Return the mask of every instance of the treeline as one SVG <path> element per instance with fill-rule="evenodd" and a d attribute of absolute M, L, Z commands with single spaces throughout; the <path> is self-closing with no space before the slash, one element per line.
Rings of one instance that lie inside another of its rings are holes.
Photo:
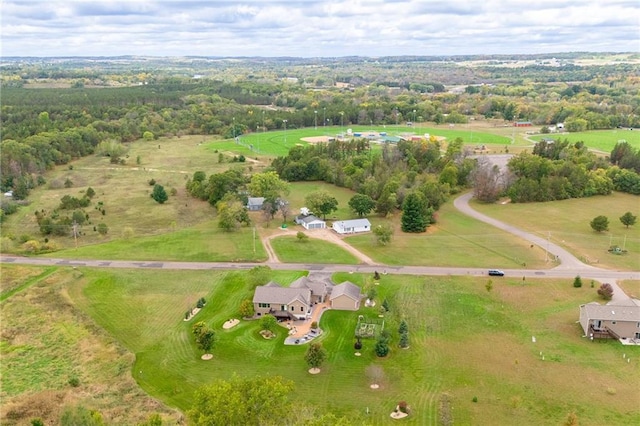
<path fill-rule="evenodd" d="M 637 168 L 640 164 L 640 150 L 635 150 L 625 142 L 617 144 L 612 153 L 611 157 L 615 164 L 624 164 L 627 168 L 612 164 L 607 160 L 588 151 L 582 142 L 572 144 L 567 141 L 542 141 L 536 144 L 532 154 L 524 153 L 512 158 L 507 165 L 511 175 L 507 180 L 504 193 L 514 202 L 539 202 L 610 194 L 613 190 L 640 195 L 640 176 Z"/>
<path fill-rule="evenodd" d="M 405 198 L 411 192 L 420 192 L 427 202 L 428 207 L 435 211 L 446 201 L 450 194 L 458 191 L 467 185 L 467 178 L 473 167 L 474 161 L 464 158 L 462 150 L 462 139 L 450 144 L 445 155 L 441 157 L 439 143 L 432 140 L 424 143 L 402 142 L 396 146 L 387 144 L 379 152 L 372 152 L 366 139 L 347 141 L 340 140 L 303 147 L 293 147 L 287 156 L 277 158 L 272 162 L 272 166 L 282 179 L 289 181 L 310 181 L 319 180 L 348 188 L 372 198 L 376 203 L 375 211 L 383 216 L 402 206 Z"/>

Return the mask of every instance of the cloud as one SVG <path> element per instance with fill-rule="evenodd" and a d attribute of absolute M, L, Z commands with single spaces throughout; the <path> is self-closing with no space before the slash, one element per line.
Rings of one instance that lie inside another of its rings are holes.
<path fill-rule="evenodd" d="M 514 0 L 485 0 L 481 2 L 462 0 L 322 0 L 159 1 L 34 0 L 30 2 L 6 0 L 1 3 L 2 51 L 3 56 L 101 56 L 124 55 L 181 56 L 335 56 L 438 55 L 583 51 L 639 51 L 637 18 L 640 8 L 636 1 L 614 0 L 604 2 L 597 0 L 540 0 L 526 3 Z"/>

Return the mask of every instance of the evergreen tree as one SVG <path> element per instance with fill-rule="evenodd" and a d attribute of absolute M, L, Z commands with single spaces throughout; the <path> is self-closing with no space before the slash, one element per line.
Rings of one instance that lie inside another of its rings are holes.
<path fill-rule="evenodd" d="M 168 196 L 163 186 L 158 184 L 155 184 L 151 196 L 154 200 L 160 204 L 162 204 L 168 200 Z"/>
<path fill-rule="evenodd" d="M 404 200 L 402 208 L 403 211 L 401 221 L 401 228 L 403 232 L 416 233 L 420 233 L 425 231 L 429 222 L 426 202 L 423 196 L 419 193 L 410 193 Z"/>

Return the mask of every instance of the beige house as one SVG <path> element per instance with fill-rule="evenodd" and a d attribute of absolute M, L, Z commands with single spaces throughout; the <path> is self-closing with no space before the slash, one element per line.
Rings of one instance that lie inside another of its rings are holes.
<path fill-rule="evenodd" d="M 611 302 L 605 305 L 601 305 L 595 302 L 580 305 L 580 317 L 579 321 L 584 331 L 586 337 L 593 339 L 602 338 L 613 338 L 619 340 L 624 343 L 635 344 L 640 344 L 640 300 L 634 299 L 629 299 L 622 302 Z"/>
<path fill-rule="evenodd" d="M 357 311 L 359 309 L 360 305 L 361 296 L 359 287 L 348 281 L 342 283 L 333 287 L 330 298 L 331 306 L 332 309 Z"/>
<path fill-rule="evenodd" d="M 265 285 L 256 287 L 253 299 L 255 314 L 258 318 L 269 313 L 279 319 L 305 319 L 311 312 L 311 290 L 308 288 L 299 288 L 283 287 L 272 281 Z"/>
<path fill-rule="evenodd" d="M 270 314 L 281 320 L 290 319 L 306 319 L 310 317 L 313 305 L 329 301 L 332 309 L 355 311 L 359 309 L 361 296 L 359 287 L 347 281 L 335 286 L 330 281 L 314 280 L 307 277 L 301 277 L 293 282 L 289 287 L 283 287 L 279 284 L 272 281 L 265 285 L 256 287 L 253 299 L 254 308 L 256 317 Z"/>

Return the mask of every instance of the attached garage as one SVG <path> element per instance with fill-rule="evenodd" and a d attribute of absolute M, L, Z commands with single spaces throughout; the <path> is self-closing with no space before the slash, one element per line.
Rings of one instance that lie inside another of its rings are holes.
<path fill-rule="evenodd" d="M 359 310 L 361 297 L 360 288 L 356 285 L 348 281 L 342 283 L 333 287 L 330 298 L 331 308 L 334 309 L 358 311 Z"/>

